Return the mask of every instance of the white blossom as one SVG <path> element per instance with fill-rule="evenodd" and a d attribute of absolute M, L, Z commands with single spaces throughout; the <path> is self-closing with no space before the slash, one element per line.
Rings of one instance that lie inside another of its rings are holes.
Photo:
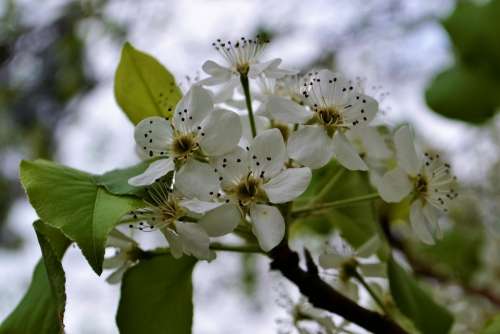
<path fill-rule="evenodd" d="M 378 189 L 382 199 L 388 202 L 399 202 L 408 195 L 412 193 L 412 200 L 410 208 L 410 222 L 413 230 L 422 241 L 433 245 L 435 237 L 440 237 L 441 233 L 438 223 L 438 209 L 447 213 L 449 203 L 458 196 L 455 189 L 456 177 L 451 174 L 450 165 L 441 161 L 439 154 L 424 153 L 426 157 L 422 160 L 418 157 L 409 126 L 405 125 L 397 130 L 394 137 L 398 166 L 384 175 Z"/>
<path fill-rule="evenodd" d="M 103 268 L 106 269 L 115 269 L 106 279 L 107 282 L 111 284 L 118 284 L 121 280 L 124 273 L 138 261 L 137 256 L 138 245 L 135 240 L 130 238 L 116 229 L 113 229 L 109 234 L 106 243 L 106 248 L 112 248 L 115 250 L 115 254 L 110 257 L 106 257 L 103 262 Z"/>
<path fill-rule="evenodd" d="M 152 162 L 145 172 L 130 179 L 129 184 L 136 186 L 142 186 L 151 184 L 160 177 L 175 169 L 175 163 L 183 163 L 196 155 L 216 156 L 224 154 L 232 150 L 239 142 L 242 131 L 239 115 L 231 111 L 220 109 L 214 109 L 212 97 L 210 92 L 198 85 L 194 85 L 178 103 L 171 121 L 160 117 L 150 117 L 143 120 L 136 126 L 134 136 L 138 147 L 150 158 L 161 158 Z"/>

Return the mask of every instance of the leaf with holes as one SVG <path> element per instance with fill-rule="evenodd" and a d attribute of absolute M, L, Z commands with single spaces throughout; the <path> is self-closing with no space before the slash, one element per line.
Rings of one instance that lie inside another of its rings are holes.
<path fill-rule="evenodd" d="M 145 333 L 154 334 L 187 334 L 191 333 L 193 310 L 192 296 L 193 292 L 191 276 L 196 260 L 186 256 L 176 260 L 171 255 L 164 255 L 144 260 L 126 272 L 122 280 L 121 295 L 116 319 L 120 333 L 125 334 Z"/>
<path fill-rule="evenodd" d="M 142 201 L 130 196 L 118 196 L 110 194 L 105 188 L 98 186 L 93 175 L 46 161 L 39 160 L 35 161 L 21 161 L 21 181 L 28 195 L 30 201 L 40 218 L 46 223 L 61 230 L 69 238 L 77 243 L 89 263 L 97 274 L 102 273 L 102 263 L 104 256 L 105 242 L 108 234 L 124 214 L 143 205 Z"/>
<path fill-rule="evenodd" d="M 136 49 L 129 43 L 125 43 L 122 50 L 120 62 L 116 71 L 114 89 L 116 100 L 129 119 L 135 124 L 139 123 L 142 119 L 153 116 L 170 117 L 172 111 L 180 99 L 182 94 L 176 83 L 172 74 L 160 63 L 153 57 Z"/>

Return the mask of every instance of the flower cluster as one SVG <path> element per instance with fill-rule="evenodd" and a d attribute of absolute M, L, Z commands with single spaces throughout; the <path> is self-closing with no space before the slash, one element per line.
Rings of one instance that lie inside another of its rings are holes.
<path fill-rule="evenodd" d="M 232 232 L 253 234 L 262 250 L 267 252 L 277 246 L 285 236 L 290 204 L 305 192 L 312 178 L 312 170 L 326 166 L 333 158 L 347 170 L 368 172 L 373 185 L 386 202 L 399 202 L 410 194 L 412 199 L 410 220 L 417 235 L 430 244 L 439 233 L 436 209 L 447 210 L 447 203 L 456 197 L 449 165 L 439 162 L 439 156 L 427 154 L 423 163 L 418 159 L 408 125 L 398 129 L 394 136 L 372 125 L 379 109 L 377 99 L 364 93 L 360 85 L 341 74 L 325 69 L 312 71 L 302 76 L 295 71 L 280 68 L 281 58 L 261 63 L 260 58 L 268 41 L 258 37 L 254 39 L 242 38 L 234 42 L 217 40 L 213 45 L 225 61 L 225 66 L 209 60 L 201 67 L 208 77 L 193 84 L 178 103 L 170 118 L 150 117 L 137 124 L 134 135 L 138 150 L 150 164 L 144 172 L 131 178 L 128 184 L 139 187 L 149 186 L 145 207 L 129 214 L 125 219 L 140 229 L 159 229 L 166 238 L 175 258 L 185 254 L 208 260 L 215 256 L 210 250 L 210 238 L 222 236 Z M 325 255 L 322 260 L 325 264 L 338 261 L 330 255 Z M 225 93 L 214 94 L 211 86 L 219 86 Z M 164 176 L 173 173 L 173 182 L 166 182 Z"/>

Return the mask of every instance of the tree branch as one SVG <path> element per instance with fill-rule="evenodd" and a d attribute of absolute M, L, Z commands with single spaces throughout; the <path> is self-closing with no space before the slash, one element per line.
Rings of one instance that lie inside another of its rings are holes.
<path fill-rule="evenodd" d="M 282 243 L 272 250 L 269 254 L 272 260 L 271 265 L 271 269 L 280 271 L 283 275 L 297 286 L 302 294 L 306 296 L 311 304 L 316 307 L 332 312 L 373 333 L 388 334 L 406 334 L 407 332 L 391 319 L 381 314 L 364 308 L 338 292 L 318 276 L 318 268 L 306 250 L 306 258 L 307 270 L 303 270 L 299 265 L 299 258 L 298 254 L 290 249 L 285 239 Z"/>

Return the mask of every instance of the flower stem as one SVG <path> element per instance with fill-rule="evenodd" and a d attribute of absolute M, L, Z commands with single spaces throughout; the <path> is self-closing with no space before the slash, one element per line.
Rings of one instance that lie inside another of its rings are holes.
<path fill-rule="evenodd" d="M 240 81 L 244 92 L 246 104 L 248 112 L 249 119 L 252 135 L 252 137 L 256 137 L 257 133 L 254 116 L 253 114 L 252 103 L 251 99 L 249 83 L 248 76 L 243 74 L 240 74 Z"/>
<path fill-rule="evenodd" d="M 330 192 L 340 179 L 344 173 L 345 172 L 345 168 L 341 167 L 330 179 L 320 192 L 311 200 L 309 204 L 313 206 L 313 203 L 319 203 L 323 201 L 323 200 Z"/>
<path fill-rule="evenodd" d="M 301 216 L 308 213 L 321 210 L 333 208 L 337 208 L 347 206 L 361 202 L 367 201 L 379 198 L 379 193 L 374 193 L 350 198 L 341 200 L 318 204 L 312 205 L 292 211 L 292 215 L 295 217 Z"/>
<path fill-rule="evenodd" d="M 369 293 L 372 298 L 385 314 L 389 314 L 389 313 L 386 307 L 380 298 L 359 273 L 356 269 L 352 274 L 354 279 L 356 279 L 366 290 Z"/>

